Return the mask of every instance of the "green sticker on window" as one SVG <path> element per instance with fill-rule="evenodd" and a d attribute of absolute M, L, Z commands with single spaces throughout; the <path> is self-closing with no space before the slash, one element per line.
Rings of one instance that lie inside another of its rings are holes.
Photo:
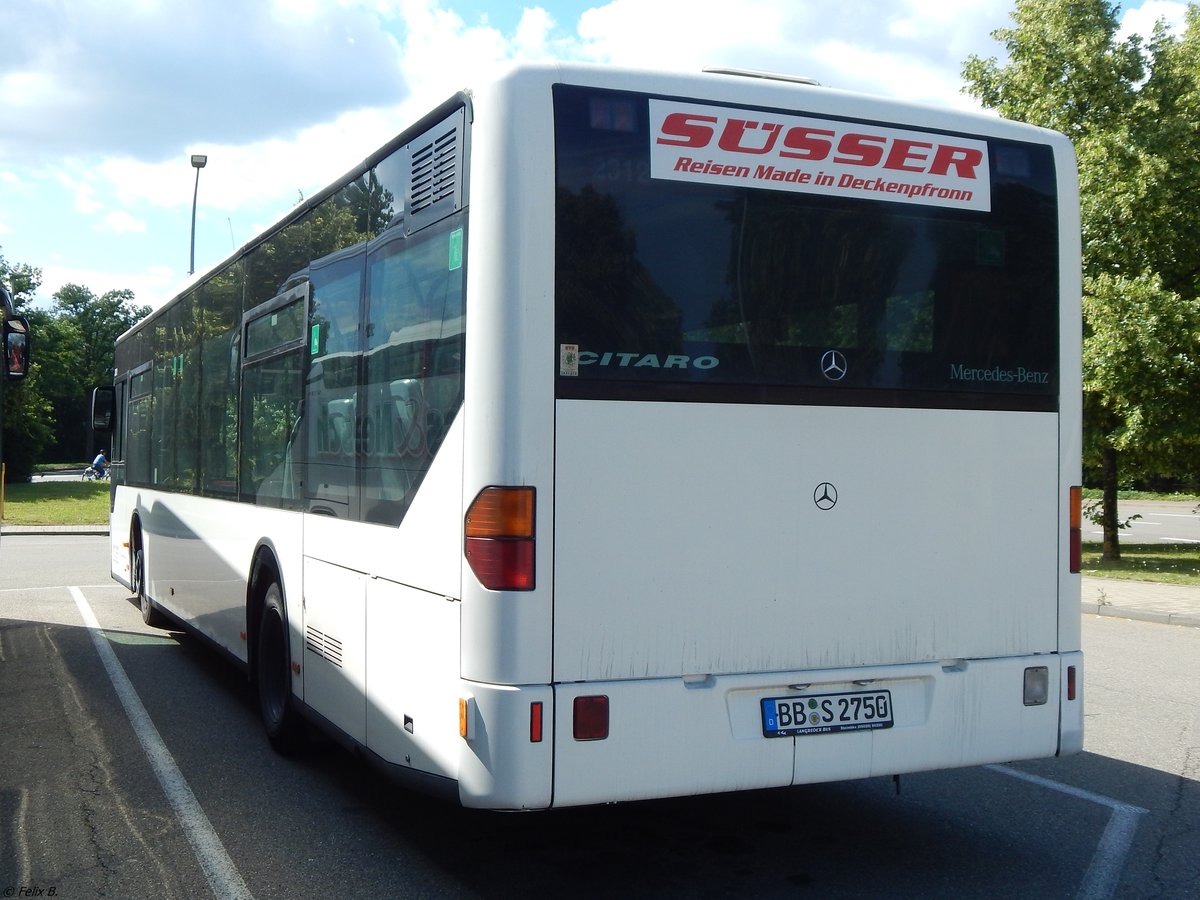
<path fill-rule="evenodd" d="M 318 323 L 311 326 L 310 335 L 310 355 L 316 355 L 319 353 L 320 339 L 320 324 Z"/>
<path fill-rule="evenodd" d="M 463 263 L 463 229 L 459 228 L 451 232 L 449 236 L 449 253 L 448 266 L 450 271 L 455 271 L 461 268 Z"/>

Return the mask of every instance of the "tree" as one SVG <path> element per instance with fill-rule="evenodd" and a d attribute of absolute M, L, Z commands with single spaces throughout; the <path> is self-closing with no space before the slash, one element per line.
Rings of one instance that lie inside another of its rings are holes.
<path fill-rule="evenodd" d="M 88 408 L 91 391 L 95 386 L 112 383 L 114 367 L 114 349 L 116 338 L 151 311 L 149 307 L 135 305 L 133 292 L 128 290 L 112 290 L 98 297 L 88 288 L 75 284 L 66 284 L 53 295 L 54 306 L 51 312 L 38 317 L 37 326 L 43 335 L 39 357 L 44 363 L 43 374 L 45 395 L 53 407 L 55 430 L 52 453 L 59 459 L 82 459 L 90 456 L 94 448 L 89 445 Z"/>
<path fill-rule="evenodd" d="M 135 305 L 133 292 L 127 289 L 109 291 L 97 298 L 88 288 L 68 283 L 53 295 L 57 316 L 70 322 L 78 332 L 80 342 L 80 377 L 87 384 L 111 383 L 113 373 L 113 350 L 118 337 L 151 312 L 151 307 Z"/>
<path fill-rule="evenodd" d="M 1200 444 L 1200 370 L 1200 335 L 1196 307 L 1200 269 L 1200 214 L 1190 196 L 1200 181 L 1200 67 L 1200 12 L 1190 7 L 1186 35 L 1178 40 L 1159 27 L 1146 47 L 1138 37 L 1117 42 L 1117 8 L 1104 0 L 1018 0 L 1012 16 L 1016 26 L 992 32 L 1008 53 L 1007 65 L 973 56 L 963 65 L 966 91 L 1002 115 L 1062 131 L 1074 141 L 1079 161 L 1084 279 L 1084 460 L 1101 470 L 1104 493 L 1099 519 L 1104 529 L 1104 558 L 1120 558 L 1116 493 L 1122 467 L 1139 472 L 1178 459 Z"/>
<path fill-rule="evenodd" d="M 115 339 L 151 311 L 149 307 L 136 305 L 131 290 L 115 290 L 98 297 L 86 287 L 69 283 L 55 293 L 53 307 L 49 310 L 32 307 L 32 296 L 41 283 L 41 271 L 26 264 L 9 265 L 0 254 L 0 279 L 10 285 L 18 311 L 30 320 L 32 359 L 29 375 L 20 382 L 7 385 L 3 393 L 3 449 L 9 480 L 26 480 L 32 472 L 34 464 L 47 458 L 78 461 L 89 455 L 88 400 L 92 387 L 112 383 Z"/>
<path fill-rule="evenodd" d="M 1134 279 L 1103 275 L 1087 280 L 1082 304 L 1088 325 L 1087 356 L 1084 374 L 1085 421 L 1085 454 L 1100 463 L 1103 476 L 1104 496 L 1100 509 L 1105 559 L 1119 559 L 1118 533 L 1124 526 L 1117 515 L 1118 456 L 1129 452 L 1129 463 L 1132 468 L 1177 468 L 1195 455 L 1200 445 L 1196 422 L 1197 392 L 1200 388 L 1200 355 L 1196 352 L 1200 335 L 1200 299 L 1182 297 L 1164 288 L 1158 276 L 1147 274 Z"/>

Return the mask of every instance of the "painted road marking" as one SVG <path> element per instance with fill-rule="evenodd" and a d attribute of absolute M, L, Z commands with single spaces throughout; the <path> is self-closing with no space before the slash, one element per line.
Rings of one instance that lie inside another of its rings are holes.
<path fill-rule="evenodd" d="M 1141 816 L 1147 814 L 1148 810 L 1091 792 L 1002 765 L 988 765 L 990 770 L 1089 802 L 1107 807 L 1111 810 L 1111 816 L 1076 895 L 1076 900 L 1108 900 L 1114 896 Z"/>
<path fill-rule="evenodd" d="M 77 587 L 69 587 L 70 591 L 79 610 L 90 636 L 137 737 L 192 848 L 215 897 L 254 900 L 252 895 L 172 757 L 109 643 L 82 591 Z"/>

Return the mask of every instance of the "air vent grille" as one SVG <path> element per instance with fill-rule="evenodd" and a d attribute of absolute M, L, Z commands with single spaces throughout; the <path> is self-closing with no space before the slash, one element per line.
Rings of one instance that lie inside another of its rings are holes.
<path fill-rule="evenodd" d="M 460 162 L 459 155 L 458 129 L 452 124 L 450 128 L 439 133 L 427 142 L 412 147 L 411 163 L 410 212 L 414 214 L 441 201 L 454 198 L 458 182 Z"/>
<path fill-rule="evenodd" d="M 306 645 L 308 650 L 337 667 L 342 668 L 342 645 L 341 641 L 308 625 L 306 632 Z"/>

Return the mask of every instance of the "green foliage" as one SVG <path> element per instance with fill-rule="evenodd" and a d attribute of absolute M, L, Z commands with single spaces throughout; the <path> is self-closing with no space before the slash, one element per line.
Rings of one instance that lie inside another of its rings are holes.
<path fill-rule="evenodd" d="M 3 452 L 10 482 L 25 480 L 47 453 L 56 458 L 83 458 L 87 453 L 87 404 L 92 387 L 112 383 L 115 338 L 151 311 L 149 307 L 135 305 L 132 291 L 125 290 L 110 291 L 98 297 L 86 287 L 69 283 L 55 293 L 51 310 L 33 309 L 31 299 L 41 281 L 41 271 L 24 264 L 10 266 L 0 254 L 0 279 L 10 284 L 18 311 L 30 320 L 31 367 L 28 378 L 4 387 Z"/>
<path fill-rule="evenodd" d="M 996 29 L 991 35 L 1006 48 L 1008 63 L 1002 67 L 994 57 L 984 60 L 972 54 L 962 68 L 967 92 L 1003 116 L 1060 131 L 1077 142 L 1096 133 L 1110 133 L 1124 122 L 1127 110 L 1136 98 L 1135 85 L 1144 77 L 1144 63 L 1137 40 L 1116 45 L 1115 36 L 1118 26 L 1114 7 L 1104 0 L 1018 0 L 1011 16 L 1016 27 Z"/>
<path fill-rule="evenodd" d="M 1200 386 L 1200 298 L 1182 296 L 1163 288 L 1159 276 L 1146 274 L 1131 279 L 1104 275 L 1086 280 L 1083 307 L 1087 325 L 1084 342 L 1084 391 L 1090 413 L 1085 448 L 1091 463 L 1098 464 L 1098 453 L 1105 445 L 1137 457 L 1143 466 L 1155 464 L 1169 468 L 1183 454 L 1194 454 L 1200 447 L 1200 430 L 1196 418 Z"/>
<path fill-rule="evenodd" d="M 113 351 L 115 339 L 151 312 L 150 307 L 135 305 L 133 292 L 127 289 L 110 291 L 98 297 L 89 288 L 68 283 L 53 295 L 56 317 L 63 322 L 79 342 L 77 346 L 79 367 L 75 372 L 78 382 L 87 387 L 111 383 L 113 374 Z"/>
<path fill-rule="evenodd" d="M 41 271 L 26 264 L 9 265 L 0 253 L 0 281 L 4 281 L 8 286 L 13 296 L 15 307 L 19 313 L 26 314 L 33 295 L 41 283 Z"/>
<path fill-rule="evenodd" d="M 1084 459 L 1101 469 L 1105 484 L 1104 519 L 1106 555 L 1119 556 L 1115 500 L 1120 471 L 1158 474 L 1196 472 L 1200 437 L 1200 209 L 1193 199 L 1200 177 L 1200 8 L 1189 6 L 1186 34 L 1176 38 L 1159 26 L 1150 41 L 1116 39 L 1118 7 L 1106 0 L 1017 0 L 1012 27 L 992 32 L 1008 53 L 1006 65 L 972 56 L 964 63 L 965 90 L 1002 115 L 1062 131 L 1074 141 L 1079 165 L 1084 283 Z"/>
<path fill-rule="evenodd" d="M 52 409 L 42 390 L 38 371 L 31 365 L 30 374 L 20 382 L 10 382 L 0 386 L 0 395 L 3 401 L 3 412 L 0 418 L 3 424 L 3 459 L 8 483 L 27 480 L 32 472 L 34 464 L 40 461 L 43 452 L 53 438 Z"/>

